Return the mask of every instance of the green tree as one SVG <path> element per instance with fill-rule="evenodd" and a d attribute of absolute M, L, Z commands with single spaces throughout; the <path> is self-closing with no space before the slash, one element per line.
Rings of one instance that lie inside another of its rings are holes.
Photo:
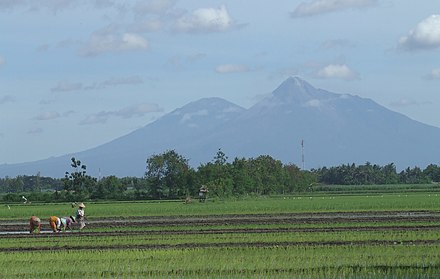
<path fill-rule="evenodd" d="M 122 182 L 122 181 L 115 176 L 108 176 L 110 177 L 105 177 L 98 181 L 96 186 L 91 196 L 91 198 L 96 199 L 108 199 L 119 200 L 123 199 L 124 192 L 126 191 L 127 187 Z"/>
<path fill-rule="evenodd" d="M 9 180 L 9 187 L 8 192 L 13 193 L 20 193 L 24 191 L 24 183 L 23 176 L 16 176 L 18 177 Z"/>
<path fill-rule="evenodd" d="M 251 174 L 250 165 L 248 160 L 244 158 L 236 158 L 232 163 L 232 173 L 233 187 L 233 191 L 234 195 L 241 195 L 253 192 L 254 186 L 254 181 Z"/>
<path fill-rule="evenodd" d="M 65 173 L 65 177 L 62 179 L 65 190 L 71 193 L 73 199 L 78 200 L 84 200 L 90 197 L 90 193 L 92 193 L 96 185 L 97 179 L 87 175 L 86 169 L 87 169 L 86 165 L 82 164 L 81 161 L 76 159 L 73 156 L 71 159 L 71 167 L 74 168 L 74 171 L 70 173 L 68 172 Z"/>
<path fill-rule="evenodd" d="M 147 159 L 147 169 L 144 177 L 147 179 L 151 197 L 156 199 L 169 198 L 176 198 L 185 196 L 191 187 L 189 184 L 191 173 L 190 168 L 188 164 L 188 160 L 173 150 L 169 150 L 159 155 L 154 155 Z"/>
<path fill-rule="evenodd" d="M 438 166 L 434 164 L 431 164 L 427 166 L 423 172 L 425 176 L 426 176 L 433 182 L 440 182 L 440 166 Z"/>
<path fill-rule="evenodd" d="M 381 168 L 381 170 L 383 174 L 384 179 L 381 183 L 380 181 L 379 184 L 395 184 L 399 183 L 399 178 L 396 169 L 396 165 L 395 167 L 394 163 L 390 163 Z"/>
<path fill-rule="evenodd" d="M 290 164 L 283 167 L 286 174 L 286 180 L 284 188 L 283 193 L 288 193 L 303 192 L 312 190 L 312 185 L 317 184 L 317 177 L 316 173 L 308 171 L 302 171 L 297 165 Z"/>
<path fill-rule="evenodd" d="M 223 151 L 219 149 L 212 161 L 206 164 L 202 164 L 198 169 L 198 175 L 200 183 L 204 185 L 208 188 L 210 195 L 221 196 L 231 196 L 233 193 L 233 181 L 231 173 L 231 164 L 227 163 L 228 158 Z"/>
<path fill-rule="evenodd" d="M 140 200 L 144 200 L 149 198 L 149 185 L 147 179 L 143 178 L 133 177 L 124 177 L 126 178 L 122 178 L 122 182 L 125 187 L 130 190 L 135 190 L 134 191 L 130 191 L 130 199 Z"/>
<path fill-rule="evenodd" d="M 270 155 L 262 155 L 254 159 L 250 160 L 251 173 L 254 181 L 254 192 L 261 195 L 265 195 L 273 193 L 282 193 L 285 180 L 285 173 L 283 169 L 283 165 L 281 161 L 273 159 Z"/>
<path fill-rule="evenodd" d="M 404 170 L 399 173 L 399 178 L 401 183 L 412 184 L 412 183 L 417 184 L 429 183 L 429 177 L 425 176 L 421 169 L 419 167 L 415 167 L 411 169 L 409 166 L 408 168 Z"/>

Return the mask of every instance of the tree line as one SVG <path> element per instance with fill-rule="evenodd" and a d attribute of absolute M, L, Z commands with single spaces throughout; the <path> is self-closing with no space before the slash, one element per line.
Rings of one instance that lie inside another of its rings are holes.
<path fill-rule="evenodd" d="M 399 172 L 396 171 L 396 166 L 392 163 L 382 166 L 367 162 L 365 165 L 345 164 L 329 168 L 324 167 L 313 171 L 317 176 L 317 181 L 323 184 L 334 185 L 357 185 L 390 184 L 422 184 L 434 182 L 440 182 L 440 166 L 432 164 L 429 165 L 423 170 L 417 166 L 412 168 L 409 167 Z"/>
<path fill-rule="evenodd" d="M 150 156 L 146 161 L 146 169 L 144 177 L 129 177 L 119 178 L 115 176 L 110 176 L 98 179 L 87 174 L 87 167 L 79 159 L 71 158 L 71 170 L 66 172 L 64 178 L 58 179 L 54 178 L 42 177 L 38 174 L 34 176 L 18 176 L 14 178 L 7 177 L 0 179 L 0 193 L 4 193 L 3 200 L 10 202 L 22 202 L 22 193 L 27 193 L 29 200 L 40 201 L 117 200 L 173 199 L 197 196 L 199 189 L 202 185 L 208 189 L 210 196 L 223 197 L 250 195 L 290 194 L 310 191 L 313 185 L 321 184 L 332 185 L 410 184 L 418 184 L 436 182 L 440 182 L 440 167 L 432 163 L 423 170 L 418 167 L 410 168 L 397 172 L 395 165 L 391 163 L 384 166 L 368 163 L 362 165 L 346 164 L 329 168 L 325 167 L 309 170 L 302 170 L 294 164 L 285 164 L 267 155 L 262 155 L 255 158 L 235 158 L 231 163 L 223 151 L 219 149 L 212 161 L 201 165 L 195 169 L 189 166 L 188 159 L 171 149 L 160 154 Z"/>

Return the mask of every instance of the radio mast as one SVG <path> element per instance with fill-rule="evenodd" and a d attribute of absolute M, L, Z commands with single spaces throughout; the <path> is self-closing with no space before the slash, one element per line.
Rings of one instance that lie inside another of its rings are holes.
<path fill-rule="evenodd" d="M 304 142 L 303 138 L 301 142 L 302 156 L 302 170 L 305 170 L 305 166 L 304 151 Z"/>

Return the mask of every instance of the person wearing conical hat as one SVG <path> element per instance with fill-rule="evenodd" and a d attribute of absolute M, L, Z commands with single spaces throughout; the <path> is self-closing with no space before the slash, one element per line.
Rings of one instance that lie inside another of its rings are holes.
<path fill-rule="evenodd" d="M 80 230 L 82 230 L 85 226 L 85 210 L 84 212 L 85 207 L 84 203 L 80 203 L 78 206 L 78 209 L 76 213 L 76 220 L 80 225 Z"/>

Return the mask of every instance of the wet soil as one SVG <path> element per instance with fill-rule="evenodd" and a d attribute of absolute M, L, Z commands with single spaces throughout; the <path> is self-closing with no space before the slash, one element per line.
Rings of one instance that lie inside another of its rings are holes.
<path fill-rule="evenodd" d="M 65 233 L 48 233 L 49 224 L 43 224 L 43 233 L 36 235 L 28 234 L 28 223 L 19 219 L 0 223 L 0 239 L 11 238 L 26 238 L 33 237 L 38 238 L 69 237 L 78 236 L 85 237 L 143 235 L 160 235 L 205 234 L 226 234 L 239 233 L 246 234 L 261 233 L 328 232 L 361 231 L 413 231 L 440 230 L 440 212 L 434 211 L 369 211 L 352 213 L 344 212 L 320 213 L 259 214 L 255 215 L 220 215 L 198 216 L 148 217 L 132 217 L 108 218 L 96 220 L 90 219 L 85 230 L 81 232 L 75 230 Z M 167 249 L 215 247 L 237 247 L 250 246 L 255 247 L 296 246 L 300 245 L 305 246 L 367 245 L 398 245 L 439 244 L 440 240 L 432 241 L 413 241 L 409 242 L 373 241 L 357 241 L 299 242 L 224 243 L 161 245 L 139 245 L 131 247 L 124 245 L 82 247 L 68 248 L 77 250 L 92 249 Z M 292 228 L 229 228 L 213 229 L 205 226 L 220 225 L 224 226 L 233 225 L 248 225 L 251 224 L 290 225 L 313 224 L 325 224 L 325 227 Z M 62 247 L 51 247 L 24 248 L 0 248 L 0 252 L 15 251 L 41 251 L 62 249 Z M 178 230 L 158 230 L 153 228 L 162 227 L 194 226 L 198 229 Z M 87 232 L 87 228 L 113 228 L 111 232 Z M 398 225 L 394 226 L 386 224 L 395 221 L 404 222 L 414 222 L 411 226 Z M 350 223 L 359 223 L 355 226 L 338 226 L 337 223 Z M 117 230 L 128 227 L 140 229 L 129 231 Z M 376 223 L 376 226 L 362 225 L 364 223 Z M 425 225 L 417 225 L 417 222 L 425 222 Z M 426 222 L 433 222 L 433 225 L 426 225 Z"/>

